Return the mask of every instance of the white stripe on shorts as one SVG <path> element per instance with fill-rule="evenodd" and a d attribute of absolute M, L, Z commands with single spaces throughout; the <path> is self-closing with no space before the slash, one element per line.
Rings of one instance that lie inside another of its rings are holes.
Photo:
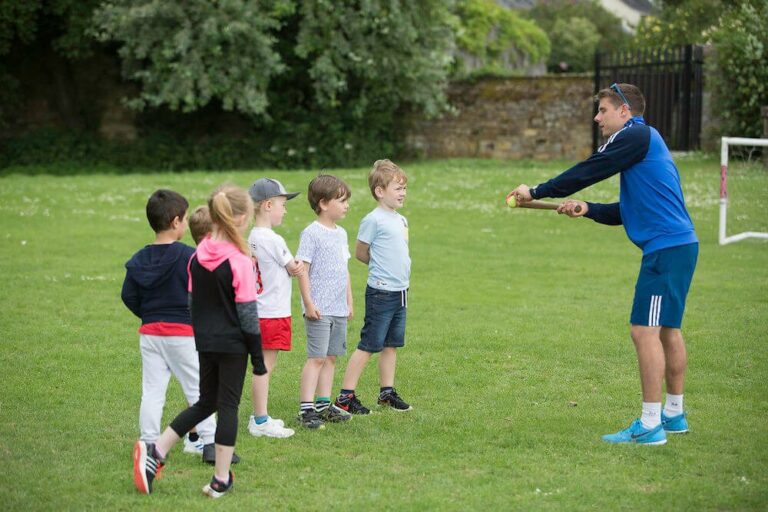
<path fill-rule="evenodd" d="M 658 326 L 660 318 L 662 295 L 651 295 L 650 307 L 649 308 L 648 326 Z"/>

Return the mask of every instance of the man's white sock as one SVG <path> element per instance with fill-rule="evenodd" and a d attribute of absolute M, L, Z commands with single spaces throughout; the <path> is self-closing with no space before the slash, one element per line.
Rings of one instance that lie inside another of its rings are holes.
<path fill-rule="evenodd" d="M 666 400 L 664 408 L 664 414 L 668 417 L 672 417 L 680 415 L 684 412 L 683 405 L 683 394 L 677 395 L 667 393 Z"/>
<path fill-rule="evenodd" d="M 660 425 L 661 421 L 660 412 L 661 414 L 661 402 L 642 402 L 642 412 L 641 421 L 645 429 L 652 429 Z"/>

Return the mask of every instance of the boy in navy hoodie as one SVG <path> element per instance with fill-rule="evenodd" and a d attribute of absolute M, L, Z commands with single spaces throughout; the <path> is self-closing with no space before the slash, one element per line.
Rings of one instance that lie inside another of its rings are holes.
<path fill-rule="evenodd" d="M 147 218 L 156 235 L 154 242 L 138 251 L 125 265 L 127 269 L 121 295 L 123 302 L 142 321 L 139 330 L 142 361 L 142 395 L 139 419 L 141 440 L 153 444 L 160 435 L 161 419 L 171 373 L 177 378 L 189 404 L 197 403 L 199 396 L 199 362 L 189 313 L 187 286 L 188 279 L 187 266 L 195 250 L 179 241 L 187 230 L 188 201 L 175 191 L 160 189 L 151 194 L 146 206 Z M 184 440 L 184 452 L 202 455 L 205 444 L 213 447 L 216 426 L 212 415 L 204 420 Z"/>

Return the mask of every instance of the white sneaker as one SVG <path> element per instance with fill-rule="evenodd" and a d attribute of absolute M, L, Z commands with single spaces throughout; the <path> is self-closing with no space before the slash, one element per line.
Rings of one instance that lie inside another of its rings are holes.
<path fill-rule="evenodd" d="M 285 428 L 283 420 L 275 419 L 269 417 L 266 422 L 259 425 L 255 424 L 255 418 L 252 414 L 249 419 L 248 429 L 251 435 L 255 437 L 261 437 L 263 436 L 277 438 L 287 438 L 292 436 L 295 432 L 293 429 Z"/>
<path fill-rule="evenodd" d="M 201 455 L 203 452 L 204 442 L 203 444 L 202 438 L 198 437 L 197 441 L 190 441 L 187 433 L 183 440 L 184 447 L 183 448 L 183 452 L 186 453 Z"/>

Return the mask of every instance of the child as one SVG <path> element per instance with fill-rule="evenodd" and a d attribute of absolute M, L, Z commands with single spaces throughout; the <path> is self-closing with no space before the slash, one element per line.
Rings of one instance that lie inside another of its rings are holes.
<path fill-rule="evenodd" d="M 352 295 L 348 267 L 350 256 L 346 231 L 335 223 L 346 216 L 351 191 L 346 183 L 336 177 L 328 175 L 319 175 L 310 182 L 308 189 L 308 201 L 319 218 L 307 227 L 301 234 L 297 258 L 305 262 L 306 272 L 299 276 L 307 337 L 307 360 L 302 371 L 300 390 L 300 409 L 298 419 L 302 426 L 313 430 L 322 427 L 324 421 L 336 422 L 349 420 L 351 416 L 349 412 L 331 404 L 330 398 L 332 390 L 336 357 L 346 353 L 346 335 L 347 319 L 353 316 Z"/>
<path fill-rule="evenodd" d="M 407 300 L 411 262 L 408 247 L 408 226 L 406 218 L 395 211 L 403 205 L 406 194 L 407 177 L 404 171 L 389 160 L 377 160 L 368 176 L 369 187 L 379 206 L 363 218 L 360 225 L 355 253 L 357 259 L 368 265 L 369 269 L 365 298 L 365 317 L 359 345 L 349 360 L 340 392 L 335 403 L 340 408 L 353 414 L 369 414 L 370 410 L 361 404 L 355 393 L 356 386 L 364 368 L 373 353 L 381 352 L 379 363 L 380 394 L 377 405 L 390 407 L 396 411 L 407 411 L 413 408 L 400 398 L 394 388 L 397 348 L 404 346 Z"/>
<path fill-rule="evenodd" d="M 206 204 L 196 208 L 189 219 L 189 227 L 191 235 L 196 245 L 199 245 L 203 238 L 209 235 L 212 229 L 212 225 L 209 210 Z"/>
<path fill-rule="evenodd" d="M 237 187 L 223 185 L 210 196 L 208 204 L 213 226 L 211 236 L 202 240 L 188 267 L 189 278 L 190 308 L 200 362 L 200 400 L 176 417 L 154 445 L 142 440 L 136 442 L 133 452 L 135 486 L 141 493 L 151 494 L 153 481 L 164 465 L 166 457 L 173 445 L 197 423 L 215 412 L 219 413 L 215 436 L 215 473 L 210 483 L 203 487 L 203 492 L 216 499 L 232 489 L 233 476 L 230 470 L 237 433 L 238 411 L 249 353 L 252 361 L 254 374 L 261 375 L 267 373 L 264 364 L 258 323 L 255 276 L 246 241 L 242 237 L 253 214 L 253 205 L 247 192 Z"/>
<path fill-rule="evenodd" d="M 187 299 L 187 265 L 195 249 L 179 242 L 186 230 L 188 202 L 178 193 L 168 190 L 158 190 L 150 196 L 146 206 L 146 214 L 150 225 L 156 234 L 154 242 L 137 252 L 125 265 L 127 269 L 121 295 L 123 302 L 142 322 L 139 332 L 142 361 L 142 396 L 139 417 L 141 441 L 154 444 L 160 434 L 160 425 L 168 384 L 172 374 L 177 378 L 189 404 L 195 403 L 199 397 L 199 365 Z M 215 425 L 213 417 L 209 417 L 200 422 L 199 429 L 184 440 L 184 452 L 202 455 L 204 444 L 213 442 Z"/>
<path fill-rule="evenodd" d="M 249 192 L 254 203 L 255 219 L 248 241 L 252 256 L 256 259 L 257 279 L 257 301 L 264 356 L 267 374 L 259 376 L 254 376 L 252 382 L 253 410 L 254 414 L 250 416 L 248 430 L 254 436 L 286 438 L 296 433 L 291 428 L 285 428 L 282 420 L 270 418 L 267 407 L 270 377 L 274 369 L 279 351 L 291 351 L 291 294 L 292 290 L 291 275 L 295 276 L 303 271 L 303 264 L 294 259 L 283 238 L 272 230 L 281 224 L 286 213 L 286 202 L 295 197 L 298 193 L 287 193 L 280 181 L 264 178 L 253 183 Z"/>

